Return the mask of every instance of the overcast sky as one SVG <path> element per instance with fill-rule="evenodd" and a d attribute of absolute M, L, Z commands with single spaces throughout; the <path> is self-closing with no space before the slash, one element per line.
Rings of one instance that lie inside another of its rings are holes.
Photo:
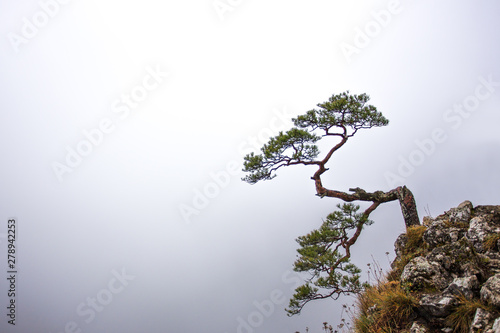
<path fill-rule="evenodd" d="M 342 91 L 370 94 L 372 103 L 390 120 L 389 126 L 360 132 L 334 156 L 324 177 L 325 187 L 347 191 L 351 187 L 386 191 L 405 183 L 416 197 L 420 215 L 437 215 L 469 199 L 474 204 L 500 204 L 500 136 L 498 131 L 500 98 L 500 4 L 496 0 L 466 1 L 290 1 L 222 0 L 168 1 L 111 1 L 26 0 L 0 3 L 0 151 L 2 155 L 0 178 L 0 332 L 214 332 L 227 333 L 320 331 L 323 322 L 338 324 L 342 302 L 326 300 L 307 305 L 300 316 L 288 318 L 284 310 L 300 279 L 292 271 L 297 245 L 294 239 L 320 226 L 339 200 L 317 197 L 311 178 L 315 168 L 299 167 L 281 170 L 276 179 L 251 186 L 241 181 L 243 155 L 264 144 L 269 136 L 290 128 L 290 118 L 303 113 Z M 372 215 L 375 224 L 366 229 L 354 251 L 355 262 L 364 269 L 373 258 L 386 268 L 394 256 L 393 242 L 405 229 L 397 201 L 380 206 Z M 9 325 L 6 307 L 10 304 L 7 261 L 7 220 L 13 216 L 17 221 L 16 326 Z"/>

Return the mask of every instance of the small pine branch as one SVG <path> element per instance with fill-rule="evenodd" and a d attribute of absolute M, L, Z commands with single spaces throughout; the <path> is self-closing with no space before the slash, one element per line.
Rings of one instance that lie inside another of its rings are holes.
<path fill-rule="evenodd" d="M 360 207 L 351 203 L 337 204 L 338 210 L 329 214 L 319 229 L 315 230 L 304 236 L 297 237 L 297 242 L 301 247 L 296 251 L 300 254 L 294 264 L 294 270 L 298 272 L 309 272 L 312 276 L 306 283 L 296 289 L 287 309 L 289 316 L 298 314 L 307 303 L 313 300 L 328 298 L 336 299 L 341 295 L 361 292 L 363 285 L 360 280 L 360 269 L 350 262 L 350 247 L 355 243 L 357 236 L 362 228 L 373 223 L 366 213 L 357 213 Z"/>

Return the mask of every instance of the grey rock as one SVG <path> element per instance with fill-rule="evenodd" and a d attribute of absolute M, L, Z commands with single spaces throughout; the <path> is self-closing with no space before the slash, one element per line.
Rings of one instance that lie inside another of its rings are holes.
<path fill-rule="evenodd" d="M 453 228 L 448 228 L 448 231 L 450 239 L 451 242 L 455 242 L 459 240 L 465 236 L 467 231 L 465 229 L 452 227 Z"/>
<path fill-rule="evenodd" d="M 444 221 L 440 220 L 435 220 L 437 221 L 432 222 L 425 232 L 424 231 L 423 237 L 424 241 L 432 248 L 433 248 L 439 245 L 442 245 L 450 241 L 450 236 Z"/>
<path fill-rule="evenodd" d="M 422 324 L 417 322 L 414 322 L 411 327 L 410 329 L 410 333 L 427 333 L 428 331 L 426 327 Z"/>
<path fill-rule="evenodd" d="M 492 328 L 492 333 L 500 333 L 500 318 L 497 318 L 494 322 Z"/>
<path fill-rule="evenodd" d="M 404 249 L 408 241 L 408 236 L 407 238 L 406 234 L 400 234 L 396 240 L 394 244 L 396 256 L 399 258 L 402 256 L 403 252 Z"/>
<path fill-rule="evenodd" d="M 407 263 L 399 278 L 404 286 L 410 286 L 412 290 L 420 289 L 416 294 L 420 299 L 409 324 L 404 331 L 414 333 L 441 332 L 453 332 L 446 318 L 455 311 L 463 296 L 471 301 L 480 298 L 482 302 L 500 309 L 500 240 L 496 246 L 487 249 L 483 246 L 485 241 L 492 233 L 500 233 L 500 206 L 479 206 L 473 207 L 469 200 L 437 217 L 424 217 L 423 225 L 427 228 L 423 234 L 424 247 L 420 249 L 408 249 L 408 239 L 405 233 L 400 235 L 394 244 L 397 257 L 393 263 L 400 263 L 404 253 L 420 253 L 421 255 L 414 258 Z M 480 308 L 476 310 L 469 332 L 500 333 L 500 314 L 496 312 L 489 312 Z"/>
<path fill-rule="evenodd" d="M 480 284 L 476 276 L 474 275 L 472 276 L 464 277 L 460 278 L 460 277 L 454 279 L 450 285 L 445 289 L 444 294 L 449 294 L 457 296 L 463 295 L 467 298 L 471 299 L 476 296 L 478 292 Z"/>
<path fill-rule="evenodd" d="M 435 262 L 429 262 L 426 258 L 422 257 L 417 257 L 413 259 L 405 266 L 401 275 L 401 281 L 408 283 L 415 287 L 419 288 L 430 287 L 434 287 L 441 290 L 447 286 L 447 282 L 445 277 L 443 275 L 444 272 L 439 264 Z"/>
<path fill-rule="evenodd" d="M 489 278 L 483 285 L 480 291 L 480 297 L 482 301 L 486 303 L 491 304 L 496 307 L 500 307 L 500 274 L 496 274 Z"/>
<path fill-rule="evenodd" d="M 453 227 L 447 227 L 445 222 L 441 220 L 437 220 L 432 222 L 426 231 L 424 232 L 423 237 L 424 241 L 428 244 L 430 248 L 434 248 L 438 246 L 457 241 L 466 235 L 467 230 L 463 228 Z"/>
<path fill-rule="evenodd" d="M 448 274 L 456 276 L 469 276 L 481 273 L 478 267 L 478 258 L 473 249 L 472 245 L 467 238 L 463 237 L 459 241 L 450 243 L 434 248 L 426 257 L 429 261 L 438 263 Z"/>
<path fill-rule="evenodd" d="M 480 216 L 485 216 L 492 224 L 496 225 L 500 225 L 500 207 L 499 205 L 495 206 L 487 205 L 482 205 L 474 207 L 475 215 L 477 216 L 482 215 Z"/>
<path fill-rule="evenodd" d="M 469 201 L 463 201 L 458 207 L 454 208 L 453 208 L 448 212 L 450 221 L 452 223 L 468 223 L 471 218 L 472 211 L 473 207 L 472 203 Z"/>
<path fill-rule="evenodd" d="M 487 236 L 493 232 L 493 230 L 486 219 L 481 216 L 477 216 L 472 218 L 470 222 L 469 228 L 467 232 L 467 237 L 473 245 L 476 251 L 483 252 L 484 248 L 483 244 Z"/>
<path fill-rule="evenodd" d="M 478 256 L 483 264 L 487 267 L 488 270 L 494 274 L 496 274 L 500 273 L 500 255 L 497 253 L 491 252 L 487 252 L 484 254 L 480 254 L 479 252 Z"/>
<path fill-rule="evenodd" d="M 481 308 L 477 308 L 476 312 L 471 324 L 469 332 L 484 332 L 487 328 L 493 316 L 491 313 Z"/>
<path fill-rule="evenodd" d="M 434 295 L 425 295 L 421 298 L 420 303 L 420 307 L 426 311 L 430 316 L 437 317 L 445 317 L 452 313 L 453 309 L 458 303 L 457 297 L 450 295 L 446 295 L 436 294 Z"/>

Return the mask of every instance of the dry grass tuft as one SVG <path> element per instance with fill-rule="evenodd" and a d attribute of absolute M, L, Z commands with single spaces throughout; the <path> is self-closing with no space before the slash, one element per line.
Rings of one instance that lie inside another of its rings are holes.
<path fill-rule="evenodd" d="M 353 317 L 353 323 L 355 332 L 365 333 L 386 332 L 391 332 L 394 328 L 402 329 L 407 325 L 414 312 L 414 310 L 418 304 L 418 300 L 406 289 L 401 286 L 400 282 L 396 281 L 389 281 L 385 278 L 379 280 L 377 284 L 366 288 L 366 290 L 357 297 L 356 304 L 357 312 Z"/>
<path fill-rule="evenodd" d="M 500 241 L 500 234 L 496 233 L 487 236 L 484 242 L 484 246 L 485 250 L 490 251 L 497 249 L 497 243 L 499 239 Z"/>
<path fill-rule="evenodd" d="M 408 227 L 406 234 L 408 240 L 403 250 L 401 258 L 394 263 L 393 270 L 389 274 L 389 280 L 398 280 L 404 268 L 408 263 L 409 261 L 418 256 L 426 255 L 428 247 L 423 239 L 423 235 L 427 228 L 428 227 L 421 225 Z"/>
<path fill-rule="evenodd" d="M 422 225 L 418 225 L 416 226 L 412 226 L 408 228 L 406 233 L 408 240 L 406 247 L 409 251 L 412 251 L 419 248 L 424 246 L 423 235 L 424 233 L 427 229 L 427 227 Z"/>
<path fill-rule="evenodd" d="M 477 309 L 480 308 L 487 311 L 492 312 L 495 310 L 492 307 L 484 305 L 480 300 L 476 299 L 469 299 L 464 296 L 459 296 L 459 304 L 454 311 L 454 312 L 447 317 L 446 320 L 447 325 L 453 328 L 455 333 L 465 333 L 469 332 L 470 326 Z"/>

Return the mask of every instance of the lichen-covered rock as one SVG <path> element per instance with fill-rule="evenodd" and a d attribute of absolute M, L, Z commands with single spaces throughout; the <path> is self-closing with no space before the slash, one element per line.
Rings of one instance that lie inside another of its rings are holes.
<path fill-rule="evenodd" d="M 484 252 L 484 242 L 487 236 L 493 232 L 493 229 L 488 222 L 483 216 L 477 216 L 471 219 L 469 228 L 467 232 L 467 237 L 474 247 L 476 251 L 480 252 Z"/>
<path fill-rule="evenodd" d="M 466 230 L 462 228 L 458 228 L 453 227 L 449 228 L 448 229 L 448 230 L 450 242 L 455 242 L 463 238 L 466 234 Z"/>
<path fill-rule="evenodd" d="M 500 318 L 498 318 L 494 321 L 491 331 L 491 333 L 500 333 Z"/>
<path fill-rule="evenodd" d="M 496 307 L 500 307 L 500 274 L 496 274 L 489 278 L 483 285 L 480 292 L 481 301 L 492 305 Z"/>
<path fill-rule="evenodd" d="M 424 295 L 420 300 L 420 307 L 429 315 L 433 317 L 445 317 L 451 314 L 454 309 L 458 303 L 457 297 L 450 295 L 446 295 L 436 294 L 434 295 Z"/>
<path fill-rule="evenodd" d="M 396 240 L 394 244 L 396 255 L 397 259 L 398 258 L 402 257 L 403 251 L 408 241 L 408 236 L 407 238 L 406 234 L 400 234 Z"/>
<path fill-rule="evenodd" d="M 401 280 L 415 288 L 435 288 L 441 290 L 447 286 L 447 277 L 441 267 L 438 263 L 428 261 L 425 257 L 417 257 L 413 259 L 405 266 L 401 275 Z"/>
<path fill-rule="evenodd" d="M 457 296 L 461 296 L 462 295 L 469 299 L 471 299 L 478 294 L 480 284 L 476 276 L 472 275 L 473 276 L 455 278 L 451 284 L 444 290 L 443 294 L 449 294 Z"/>
<path fill-rule="evenodd" d="M 467 201 L 462 202 L 458 207 L 450 209 L 451 210 L 447 213 L 449 214 L 449 219 L 451 223 L 468 223 L 471 218 L 472 210 L 473 210 L 473 206 L 471 202 L 467 200 Z"/>
<path fill-rule="evenodd" d="M 478 257 L 482 263 L 491 274 L 496 274 L 500 273 L 500 254 L 498 253 L 488 252 L 484 254 L 478 253 Z"/>
<path fill-rule="evenodd" d="M 482 205 L 474 207 L 475 216 L 482 216 L 486 218 L 492 225 L 500 225 L 500 206 Z"/>
<path fill-rule="evenodd" d="M 446 244 L 444 243 L 449 242 L 450 238 L 449 234 L 446 227 L 445 222 L 441 220 L 435 220 L 430 224 L 425 232 L 424 231 L 423 237 L 424 241 L 432 248 L 437 247 L 435 246 Z"/>
<path fill-rule="evenodd" d="M 466 232 L 465 228 L 451 227 L 447 226 L 446 222 L 442 220 L 435 220 L 430 224 L 426 230 L 423 235 L 423 240 L 428 244 L 430 248 L 434 248 L 438 246 L 446 244 L 451 242 L 455 242 L 465 236 Z"/>
<path fill-rule="evenodd" d="M 470 242 L 464 237 L 458 241 L 446 244 L 435 248 L 426 256 L 427 260 L 437 263 L 447 272 L 451 275 L 460 276 L 470 276 L 478 274 L 482 274 L 478 263 L 479 259 L 474 251 Z"/>
<path fill-rule="evenodd" d="M 500 333 L 500 238 L 500 206 L 473 206 L 470 201 L 465 201 L 458 206 L 436 217 L 425 217 L 422 223 L 424 227 L 418 230 L 411 229 L 412 233 L 400 235 L 395 243 L 396 257 L 392 265 L 399 276 L 392 275 L 391 278 L 399 279 L 403 287 L 408 287 L 419 300 L 412 317 L 402 325 L 395 328 L 393 332 L 417 333 L 452 332 L 464 331 L 455 325 L 459 323 L 447 316 L 459 310 L 469 310 L 468 306 L 478 306 L 473 303 L 480 301 L 485 305 L 492 305 L 491 312 L 486 311 L 484 306 L 474 310 L 475 316 L 467 319 L 473 322 L 465 331 L 471 332 Z M 465 308 L 456 308 L 466 304 Z M 403 267 L 410 258 L 413 258 Z"/>
<path fill-rule="evenodd" d="M 490 321 L 493 319 L 493 315 L 489 312 L 481 308 L 477 308 L 476 312 L 472 321 L 469 332 L 485 332 L 490 325 Z"/>

